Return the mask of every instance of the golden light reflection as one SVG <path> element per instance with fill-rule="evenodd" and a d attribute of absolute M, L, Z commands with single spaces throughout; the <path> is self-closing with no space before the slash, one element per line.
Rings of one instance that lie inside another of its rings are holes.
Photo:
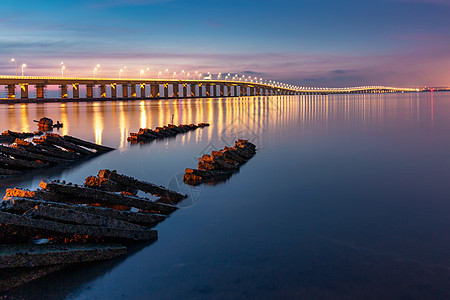
<path fill-rule="evenodd" d="M 10 105 L 3 110 L 3 117 L 0 121 L 4 130 L 34 131 L 35 125 L 31 120 L 46 116 L 57 118 L 65 125 L 59 133 L 68 134 L 75 131 L 84 132 L 98 143 L 118 142 L 120 150 L 128 148 L 127 138 L 130 131 L 135 132 L 141 127 L 153 128 L 171 123 L 180 124 L 207 122 L 212 126 L 176 136 L 176 140 L 183 145 L 194 142 L 221 140 L 223 134 L 231 131 L 240 137 L 254 136 L 265 137 L 270 136 L 270 140 L 286 139 L 288 130 L 283 130 L 288 127 L 295 127 L 299 132 L 318 131 L 332 131 L 338 128 L 363 128 L 380 130 L 388 126 L 425 126 L 432 127 L 440 112 L 437 99 L 438 95 L 434 94 L 434 101 L 427 97 L 425 101 L 419 101 L 417 94 L 403 95 L 360 94 L 356 95 L 313 95 L 291 96 L 269 96 L 205 99 L 166 100 L 134 102 L 54 104 Z"/>
<path fill-rule="evenodd" d="M 145 101 L 141 101 L 140 104 L 140 113 L 141 111 L 140 118 L 140 128 L 147 128 L 147 114 L 145 105 Z"/>
<path fill-rule="evenodd" d="M 122 152 L 127 145 L 128 130 L 126 126 L 127 124 L 126 115 L 123 106 L 123 102 L 120 102 L 119 105 L 119 123 L 120 139 L 120 143 L 119 148 Z"/>
<path fill-rule="evenodd" d="M 59 122 L 63 123 L 63 127 L 60 130 L 60 134 L 63 135 L 68 135 L 70 126 L 69 121 L 67 108 L 67 104 L 66 103 L 62 103 L 60 106 L 61 116 L 61 121 Z"/>
<path fill-rule="evenodd" d="M 103 121 L 104 116 L 101 111 L 100 103 L 94 103 L 93 106 L 93 114 L 95 138 L 95 143 L 98 144 L 102 144 L 102 140 L 103 134 L 104 125 Z"/>
<path fill-rule="evenodd" d="M 29 117 L 28 105 L 26 104 L 22 104 L 20 105 L 21 119 L 21 125 L 22 131 L 27 132 L 31 132 L 30 128 Z"/>

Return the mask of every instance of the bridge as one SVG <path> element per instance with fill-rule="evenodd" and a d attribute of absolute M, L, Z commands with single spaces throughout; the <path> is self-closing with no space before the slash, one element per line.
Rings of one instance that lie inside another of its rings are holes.
<path fill-rule="evenodd" d="M 35 86 L 36 100 L 46 100 L 45 94 L 46 88 L 50 86 L 57 87 L 60 91 L 60 99 L 80 101 L 80 86 L 86 86 L 86 96 L 84 100 L 94 99 L 94 92 L 97 88 L 101 94 L 99 98 L 110 99 L 133 99 L 184 98 L 258 96 L 295 95 L 340 94 L 375 93 L 416 92 L 421 90 L 412 88 L 401 88 L 378 86 L 373 86 L 338 88 L 317 88 L 299 87 L 281 83 L 246 80 L 221 80 L 201 79 L 197 80 L 185 79 L 154 79 L 94 78 L 76 78 L 29 76 L 0 76 L 0 85 L 6 86 L 8 100 L 19 99 L 16 94 L 16 87 L 20 86 L 20 100 L 29 100 L 29 86 Z M 72 91 L 72 98 L 68 97 L 69 87 Z M 118 86 L 121 86 L 121 95 L 118 95 Z M 171 89 L 171 95 L 169 95 L 169 85 Z M 107 87 L 109 94 L 107 98 Z"/>

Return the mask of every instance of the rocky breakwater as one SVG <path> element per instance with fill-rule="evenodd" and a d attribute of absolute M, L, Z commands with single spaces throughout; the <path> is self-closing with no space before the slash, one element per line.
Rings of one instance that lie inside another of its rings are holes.
<path fill-rule="evenodd" d="M 120 174 L 115 171 L 101 170 L 97 176 L 89 176 L 83 185 L 79 185 L 57 180 L 53 181 L 42 180 L 40 189 L 32 191 L 15 188 L 6 190 L 6 195 L 0 205 L 0 292 L 9 289 L 74 263 L 109 259 L 126 253 L 129 243 L 157 240 L 157 231 L 150 229 L 177 210 L 176 204 L 183 200 L 186 196 L 161 186 Z M 138 196 L 139 191 L 153 195 L 155 200 Z M 37 240 L 46 242 L 41 244 L 32 243 Z"/>
<path fill-rule="evenodd" d="M 191 169 L 189 168 L 185 169 L 185 173 L 183 180 L 186 184 L 193 185 L 197 185 L 208 182 L 210 183 L 214 183 L 226 180 L 234 173 L 238 171 L 240 167 L 256 154 L 256 146 L 248 141 L 247 140 L 239 139 L 233 147 L 226 147 L 219 151 L 212 151 L 211 155 L 203 155 L 199 160 L 198 165 L 198 169 Z"/>
<path fill-rule="evenodd" d="M 153 130 L 148 128 L 140 128 L 137 133 L 130 133 L 130 137 L 128 137 L 128 141 L 133 142 L 141 142 L 150 141 L 158 139 L 162 139 L 175 136 L 181 133 L 187 133 L 185 132 L 196 130 L 196 129 L 211 126 L 207 123 L 201 123 L 197 125 L 193 124 L 186 125 L 180 124 L 179 126 L 170 124 L 166 126 L 161 127 L 157 127 Z"/>

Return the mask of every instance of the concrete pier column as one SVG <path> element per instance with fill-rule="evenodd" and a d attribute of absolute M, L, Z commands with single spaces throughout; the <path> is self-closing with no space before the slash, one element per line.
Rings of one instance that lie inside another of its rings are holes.
<path fill-rule="evenodd" d="M 124 98 L 128 98 L 128 84 L 122 84 L 122 97 Z"/>
<path fill-rule="evenodd" d="M 217 85 L 213 84 L 211 84 L 212 90 L 210 90 L 210 96 L 212 97 L 216 97 L 217 93 Z"/>
<path fill-rule="evenodd" d="M 46 88 L 45 84 L 36 84 L 36 98 L 39 99 L 43 99 L 45 94 L 45 86 Z"/>
<path fill-rule="evenodd" d="M 211 84 L 209 83 L 206 84 L 206 89 L 205 96 L 207 97 L 211 97 Z"/>
<path fill-rule="evenodd" d="M 153 98 L 158 98 L 159 96 L 159 84 L 151 84 L 150 87 L 150 97 Z"/>
<path fill-rule="evenodd" d="M 219 96 L 224 97 L 225 95 L 225 85 L 221 84 L 223 85 L 220 85 L 220 92 Z"/>
<path fill-rule="evenodd" d="M 187 90 L 187 86 L 188 84 L 187 83 L 183 83 L 183 97 L 186 97 L 184 98 L 188 97 Z"/>
<path fill-rule="evenodd" d="M 15 84 L 11 84 L 7 86 L 8 94 L 8 98 L 10 99 L 14 99 L 15 97 Z"/>
<path fill-rule="evenodd" d="M 116 83 L 112 83 L 110 87 L 111 89 L 111 98 L 117 98 L 117 85 Z"/>
<path fill-rule="evenodd" d="M 169 91 L 168 90 L 168 85 L 169 85 L 168 83 L 164 83 L 164 93 L 163 98 L 168 98 Z"/>
<path fill-rule="evenodd" d="M 21 88 L 21 98 L 24 99 L 28 99 L 29 95 L 28 90 L 28 83 L 23 83 L 25 84 L 20 84 Z"/>
<path fill-rule="evenodd" d="M 75 84 L 72 84 L 73 93 L 73 97 L 71 98 L 75 99 L 79 99 L 79 84 L 77 83 L 73 83 Z"/>
<path fill-rule="evenodd" d="M 203 90 L 204 83 L 203 85 L 203 83 L 199 83 L 198 86 L 199 90 L 198 95 L 198 97 L 204 97 Z"/>
<path fill-rule="evenodd" d="M 191 97 L 195 97 L 196 95 L 196 84 L 191 84 L 190 87 Z"/>
<path fill-rule="evenodd" d="M 100 97 L 102 98 L 106 98 L 106 86 L 105 84 L 101 84 L 100 87 Z"/>
<path fill-rule="evenodd" d="M 140 92 L 141 98 L 145 98 L 146 97 L 145 90 L 145 83 L 141 83 L 140 86 Z"/>
<path fill-rule="evenodd" d="M 173 85 L 173 93 L 172 97 L 179 97 L 179 85 L 180 84 L 176 83 L 174 84 Z"/>
<path fill-rule="evenodd" d="M 131 97 L 134 97 L 132 98 L 136 97 L 136 84 L 132 83 L 134 84 L 131 84 Z"/>
<path fill-rule="evenodd" d="M 93 98 L 93 94 L 94 84 L 87 84 L 86 86 L 87 90 L 86 94 L 86 98 Z"/>
<path fill-rule="evenodd" d="M 63 98 L 67 98 L 68 96 L 68 89 L 66 84 L 62 84 L 61 86 L 60 84 L 60 97 Z"/>

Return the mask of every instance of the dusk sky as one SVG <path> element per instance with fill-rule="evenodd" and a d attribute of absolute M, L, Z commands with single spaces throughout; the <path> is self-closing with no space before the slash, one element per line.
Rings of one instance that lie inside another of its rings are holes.
<path fill-rule="evenodd" d="M 10 60 L 13 56 L 20 64 L 27 63 L 26 75 L 60 75 L 60 62 L 67 64 L 67 76 L 92 76 L 92 70 L 97 63 L 103 65 L 103 77 L 118 77 L 118 69 L 128 66 L 130 77 L 139 77 L 139 70 L 149 68 L 153 78 L 159 70 L 198 72 L 246 74 L 306 86 L 331 86 L 335 87 L 368 85 L 423 86 L 450 86 L 450 0 L 346 0 L 250 1 L 112 0 L 33 1 L 24 0 L 2 2 L 2 13 L 0 17 L 0 74 L 15 74 L 14 65 Z"/>

